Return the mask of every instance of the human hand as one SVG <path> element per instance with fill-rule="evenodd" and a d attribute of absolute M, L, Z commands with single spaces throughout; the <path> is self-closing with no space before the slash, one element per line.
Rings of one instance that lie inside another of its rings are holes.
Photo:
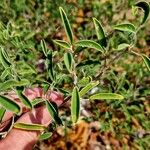
<path fill-rule="evenodd" d="M 0 141 L 0 149 L 3 150 L 31 150 L 37 141 L 40 134 L 40 131 L 29 131 L 13 128 L 10 132 L 6 137 Z M 18 122 L 27 123 L 41 124 L 47 126 L 52 122 L 52 119 L 49 114 L 45 106 L 41 106 L 38 108 L 33 109 L 30 111 L 25 112 L 27 113 L 22 114 L 20 118 L 16 121 Z M 58 106 L 63 103 L 63 96 L 58 93 L 54 91 L 50 92 L 46 92 L 48 93 L 44 95 L 44 93 L 42 89 L 40 88 L 35 88 L 31 89 L 26 89 L 24 94 L 28 97 L 29 100 L 32 100 L 39 97 L 55 102 Z M 11 120 L 10 119 L 13 115 L 14 114 L 10 112 L 6 112 L 2 121 L 3 122 L 1 123 L 6 122 L 7 125 L 7 120 Z M 16 94 L 15 93 L 11 93 L 6 96 L 10 98 L 13 100 L 18 101 L 18 98 Z M 0 131 L 6 126 L 4 125 L 2 129 L 0 127 Z"/>

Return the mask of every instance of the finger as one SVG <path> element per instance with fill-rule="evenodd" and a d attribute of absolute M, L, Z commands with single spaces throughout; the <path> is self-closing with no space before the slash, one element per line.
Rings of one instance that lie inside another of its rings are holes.
<path fill-rule="evenodd" d="M 31 150 L 34 145 L 37 141 L 40 134 L 40 132 L 38 131 L 28 131 L 17 129 L 12 129 L 10 133 L 8 134 L 6 138 L 0 141 L 0 149 L 7 150 L 9 149 L 14 150 Z M 22 115 L 20 119 L 17 122 L 29 123 L 42 124 L 46 126 L 53 120 L 51 118 L 48 111 L 45 106 L 41 106 L 41 107 L 34 109 L 33 110 Z M 60 105 L 57 103 L 56 101 L 57 105 Z"/>
<path fill-rule="evenodd" d="M 26 97 L 30 100 L 34 100 L 36 98 L 41 98 L 52 101 L 58 104 L 59 105 L 61 104 L 63 100 L 63 96 L 59 93 L 54 91 L 48 91 L 45 95 L 43 89 L 41 88 L 27 88 L 24 93 Z M 12 100 L 17 102 L 20 106 L 21 107 L 22 107 L 23 112 L 27 111 L 27 110 L 19 101 L 19 99 L 15 92 L 11 91 L 13 92 L 9 92 L 7 96 L 9 98 Z M 4 126 L 3 121 L 4 122 L 10 119 L 14 114 L 12 112 L 8 111 L 7 110 L 3 118 L 2 123 L 2 124 L 0 127 L 0 131 L 5 127 Z M 3 127 L 1 130 L 1 127 L 2 125 L 3 126 Z"/>

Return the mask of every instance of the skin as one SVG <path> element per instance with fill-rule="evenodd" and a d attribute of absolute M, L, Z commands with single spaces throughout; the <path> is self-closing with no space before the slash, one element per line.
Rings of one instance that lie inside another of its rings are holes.
<path fill-rule="evenodd" d="M 10 132 L 5 138 L 0 141 L 0 149 L 5 150 L 32 150 L 32 149 L 34 145 L 37 141 L 41 132 L 39 131 L 27 131 L 13 128 Z M 42 106 L 38 108 L 32 109 L 31 111 L 25 110 L 24 109 L 22 105 L 23 110 L 27 112 L 21 115 L 21 116 L 17 121 L 17 122 L 28 123 L 32 123 L 41 124 L 47 126 L 52 122 L 52 120 L 49 114 L 49 113 L 45 107 L 46 106 Z M 59 106 L 63 101 L 63 96 L 56 92 L 47 92 L 47 94 L 44 94 L 43 90 L 40 88 L 35 88 L 31 89 L 26 89 L 24 93 L 28 98 L 30 100 L 32 100 L 38 97 L 45 98 L 43 99 L 49 100 L 54 102 Z M 18 101 L 19 100 L 15 93 L 9 93 L 7 96 L 13 100 L 17 101 L 17 103 L 21 105 Z M 6 112 L 4 117 L 2 123 L 9 119 L 13 116 L 13 114 L 9 112 Z M 3 128 L 0 128 L 0 131 L 4 130 L 5 124 Z"/>

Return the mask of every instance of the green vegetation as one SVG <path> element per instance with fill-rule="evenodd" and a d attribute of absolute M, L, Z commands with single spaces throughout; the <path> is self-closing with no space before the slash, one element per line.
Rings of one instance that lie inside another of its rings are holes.
<path fill-rule="evenodd" d="M 2 0 L 0 7 L 0 72 L 0 120 L 2 121 L 5 112 L 9 110 L 20 116 L 21 111 L 19 105 L 5 97 L 3 94 L 11 90 L 15 91 L 21 101 L 27 108 L 31 109 L 41 103 L 46 106 L 49 112 L 57 126 L 64 125 L 68 127 L 73 126 L 82 118 L 88 122 L 97 121 L 101 124 L 99 132 L 110 132 L 121 138 L 125 135 L 132 137 L 132 148 L 143 149 L 149 149 L 150 129 L 150 70 L 149 31 L 148 27 L 150 23 L 148 19 L 150 10 L 149 3 L 145 1 L 127 0 L 129 1 L 117 0 L 103 0 L 102 2 L 98 0 L 80 0 L 76 1 L 58 0 L 47 0 L 43 1 L 39 0 L 32 1 L 28 0 L 18 0 L 8 1 Z M 64 95 L 64 102 L 59 109 L 63 109 L 63 105 L 67 103 L 70 119 L 67 121 L 67 116 L 63 110 L 60 116 L 59 110 L 54 103 L 49 102 L 45 100 L 39 100 L 33 105 L 24 94 L 24 89 L 29 87 L 42 87 L 45 93 L 49 90 L 58 91 Z M 41 135 L 41 139 L 45 139 L 51 136 L 49 129 L 44 126 L 36 124 L 20 124 L 14 123 L 14 127 L 27 130 L 40 130 L 45 129 L 45 132 Z M 89 100 L 91 106 L 90 109 L 91 117 L 86 117 L 81 113 L 82 101 Z M 144 131 L 141 139 L 140 131 Z"/>

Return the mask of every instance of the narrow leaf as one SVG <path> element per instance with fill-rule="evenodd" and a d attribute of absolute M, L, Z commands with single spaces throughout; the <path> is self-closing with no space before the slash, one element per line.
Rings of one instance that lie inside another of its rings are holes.
<path fill-rule="evenodd" d="M 43 125 L 39 124 L 34 124 L 20 123 L 15 123 L 14 126 L 14 128 L 25 130 L 34 131 L 39 131 L 44 130 L 47 128 Z"/>
<path fill-rule="evenodd" d="M 139 7 L 140 8 L 144 11 L 144 16 L 142 20 L 141 24 L 143 24 L 147 21 L 150 11 L 150 7 L 148 2 L 144 1 L 140 1 L 138 2 L 137 2 L 135 6 Z"/>
<path fill-rule="evenodd" d="M 6 109 L 2 107 L 0 109 L 0 122 L 1 122 L 6 111 Z"/>
<path fill-rule="evenodd" d="M 28 108 L 32 109 L 32 105 L 28 98 L 23 94 L 24 88 L 25 87 L 20 86 L 22 87 L 16 87 L 16 92 L 18 96 L 24 105 Z"/>
<path fill-rule="evenodd" d="M 143 54 L 140 56 L 143 58 L 144 62 L 150 72 L 150 58 L 147 56 Z"/>
<path fill-rule="evenodd" d="M 47 47 L 45 41 L 46 40 L 41 40 L 41 44 L 42 50 L 45 56 L 47 57 L 47 53 L 48 53 Z"/>
<path fill-rule="evenodd" d="M 72 71 L 73 63 L 74 62 L 72 54 L 69 52 L 68 52 L 64 54 L 64 62 L 66 67 L 69 72 L 71 72 Z"/>
<path fill-rule="evenodd" d="M 8 54 L 6 53 L 2 47 L 0 49 L 0 60 L 4 68 L 6 68 L 10 67 L 11 64 L 9 58 L 8 59 Z"/>
<path fill-rule="evenodd" d="M 9 99 L 8 98 L 1 95 L 0 96 L 0 105 L 4 107 L 5 109 L 13 112 L 17 114 L 20 114 L 21 113 L 21 109 L 20 106 L 13 101 Z"/>
<path fill-rule="evenodd" d="M 52 133 L 51 132 L 47 132 L 42 134 L 41 134 L 39 138 L 40 140 L 44 140 L 49 139 L 52 135 Z"/>
<path fill-rule="evenodd" d="M 62 122 L 58 115 L 58 112 L 55 108 L 51 102 L 47 101 L 46 102 L 46 106 L 52 118 L 58 125 L 62 125 Z"/>
<path fill-rule="evenodd" d="M 97 93 L 99 94 L 95 94 L 90 97 L 91 100 L 98 99 L 96 100 L 107 99 L 120 99 L 121 100 L 125 98 L 121 95 L 114 93 Z"/>
<path fill-rule="evenodd" d="M 87 85 L 87 84 L 91 82 L 91 80 L 92 80 L 90 76 L 86 77 L 83 77 L 80 81 L 79 79 L 78 85 L 82 87 Z"/>
<path fill-rule="evenodd" d="M 79 41 L 78 41 L 74 44 L 77 46 L 85 47 L 90 48 L 92 48 L 97 50 L 103 53 L 104 52 L 102 46 L 99 44 L 91 40 L 81 40 Z"/>
<path fill-rule="evenodd" d="M 69 40 L 72 45 L 73 42 L 73 33 L 71 27 L 71 26 L 68 19 L 66 14 L 62 7 L 59 7 L 60 13 L 64 28 L 65 28 L 65 31 Z"/>
<path fill-rule="evenodd" d="M 65 41 L 59 40 L 53 40 L 54 42 L 55 43 L 60 46 L 64 48 L 70 49 L 71 45 Z"/>
<path fill-rule="evenodd" d="M 0 77 L 2 81 L 4 81 L 6 77 L 10 74 L 11 74 L 11 70 L 9 66 L 8 68 L 5 68 L 5 69 L 2 73 Z"/>
<path fill-rule="evenodd" d="M 46 101 L 40 98 L 37 98 L 32 101 L 31 102 L 32 106 L 35 107 L 35 106 L 44 102 Z"/>
<path fill-rule="evenodd" d="M 43 91 L 44 89 L 44 94 L 46 94 L 50 87 L 50 84 L 46 83 L 42 83 Z"/>
<path fill-rule="evenodd" d="M 5 82 L 0 84 L 0 91 L 8 90 L 9 89 L 13 87 L 22 86 L 28 85 L 29 83 L 29 81 L 25 79 L 19 80 L 21 81 L 17 81 L 15 80 L 11 79 L 6 81 Z"/>
<path fill-rule="evenodd" d="M 130 45 L 126 43 L 123 43 L 119 45 L 118 46 L 117 50 L 122 50 L 128 48 Z"/>
<path fill-rule="evenodd" d="M 84 96 L 85 94 L 99 84 L 98 80 L 97 82 L 92 82 L 88 84 L 83 88 L 81 89 L 80 93 L 80 97 Z"/>
<path fill-rule="evenodd" d="M 45 62 L 46 67 L 48 72 L 49 77 L 53 82 L 54 78 L 54 75 L 53 62 L 52 52 L 50 50 L 47 55 L 47 58 Z"/>
<path fill-rule="evenodd" d="M 71 103 L 71 114 L 72 122 L 75 123 L 77 122 L 80 114 L 80 99 L 79 92 L 77 87 L 74 87 L 72 94 Z"/>
<path fill-rule="evenodd" d="M 95 18 L 93 18 L 93 20 L 96 32 L 97 37 L 100 42 L 101 45 L 105 47 L 107 46 L 107 44 L 105 34 L 102 26 L 100 22 Z"/>
<path fill-rule="evenodd" d="M 25 79 L 21 79 L 20 81 L 17 81 L 15 86 L 25 86 L 29 84 L 30 84 L 29 80 Z"/>
<path fill-rule="evenodd" d="M 136 29 L 134 25 L 130 23 L 123 23 L 125 24 L 120 24 L 115 26 L 114 28 L 115 30 L 124 31 L 128 32 L 135 33 Z"/>

